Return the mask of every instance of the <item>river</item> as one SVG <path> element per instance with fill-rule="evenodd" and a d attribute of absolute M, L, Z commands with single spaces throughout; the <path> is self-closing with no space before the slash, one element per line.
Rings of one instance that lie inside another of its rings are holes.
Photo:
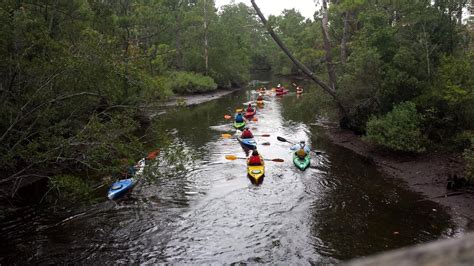
<path fill-rule="evenodd" d="M 256 95 L 249 90 L 244 90 L 197 106 L 172 109 L 155 121 L 168 137 L 169 146 L 174 152 L 163 151 L 157 161 L 148 165 L 144 174 L 145 178 L 127 198 L 115 202 L 105 199 L 106 188 L 97 190 L 98 202 L 92 205 L 63 208 L 58 206 L 41 212 L 39 207 L 26 206 L 17 210 L 15 217 L 1 220 L 0 264 L 21 263 L 47 264 L 66 263 L 97 264 L 134 263 L 289 263 L 293 264 L 334 263 L 383 251 L 456 235 L 460 230 L 440 206 L 428 201 L 420 201 L 421 196 L 407 190 L 400 181 L 383 175 L 361 157 L 346 149 L 333 145 L 325 135 L 325 123 L 317 122 L 315 113 L 323 114 L 318 105 L 309 100 L 316 94 L 307 92 L 300 98 L 293 93 L 283 97 L 267 97 L 265 105 L 257 114 L 258 120 L 249 125 L 255 134 L 270 134 L 270 137 L 257 137 L 257 143 L 269 142 L 269 145 L 259 145 L 259 151 L 266 158 L 283 158 L 285 162 L 266 162 L 266 175 L 262 184 L 254 186 L 246 176 L 245 160 L 226 161 L 225 155 L 245 156 L 244 150 L 235 139 L 223 139 L 221 134 L 235 132 L 223 115 L 232 113 Z M 296 141 L 305 140 L 314 148 L 322 151 L 322 155 L 313 158 L 311 167 L 303 172 L 292 166 L 290 144 L 277 141 L 277 135 Z"/>

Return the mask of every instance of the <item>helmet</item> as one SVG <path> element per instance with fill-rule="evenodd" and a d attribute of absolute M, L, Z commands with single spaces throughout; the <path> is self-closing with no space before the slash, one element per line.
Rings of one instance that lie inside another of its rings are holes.
<path fill-rule="evenodd" d="M 253 150 L 252 155 L 254 156 L 258 156 L 259 154 L 257 150 Z"/>
<path fill-rule="evenodd" d="M 278 84 L 277 87 L 281 87 L 281 84 Z"/>
<path fill-rule="evenodd" d="M 305 141 L 303 139 L 301 142 L 300 140 L 300 145 L 305 145 Z"/>

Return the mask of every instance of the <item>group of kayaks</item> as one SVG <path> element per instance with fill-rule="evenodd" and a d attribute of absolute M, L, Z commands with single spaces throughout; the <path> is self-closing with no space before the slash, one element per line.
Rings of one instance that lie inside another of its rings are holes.
<path fill-rule="evenodd" d="M 250 165 L 247 157 L 247 173 L 253 183 L 259 183 L 262 181 L 265 174 L 265 166 L 264 159 L 260 154 L 262 165 Z M 302 171 L 306 170 L 310 166 L 311 162 L 311 156 L 308 152 L 304 158 L 299 157 L 296 152 L 293 152 L 293 163 L 296 167 Z M 257 150 L 257 143 L 255 138 L 242 138 L 239 136 L 235 137 L 244 149 L 253 150 Z M 272 91 L 276 93 L 274 95 L 278 96 L 287 94 L 290 91 L 282 87 L 277 88 L 273 88 Z M 255 116 L 257 112 L 257 108 L 254 108 L 252 112 L 247 112 L 243 115 L 248 121 Z M 236 129 L 243 130 L 246 126 L 247 122 L 245 120 L 240 123 L 234 121 L 234 126 Z M 261 96 L 269 94 L 264 90 L 255 90 Z M 257 106 L 262 107 L 264 103 L 263 99 L 256 101 Z M 296 91 L 297 95 L 302 93 L 302 89 Z"/>
<path fill-rule="evenodd" d="M 143 173 L 147 161 L 156 157 L 159 151 L 150 152 L 147 157 L 140 160 L 132 167 L 132 174 L 126 178 L 115 181 L 109 188 L 107 193 L 107 197 L 112 200 L 118 199 L 133 189 L 137 185 L 139 178 Z M 261 183 L 265 174 L 265 166 L 264 159 L 260 154 L 261 161 L 261 165 L 249 165 L 249 160 L 247 157 L 247 173 L 248 175 L 254 183 Z M 303 171 L 309 167 L 311 159 L 310 155 L 308 154 L 303 158 L 298 157 L 297 153 L 293 153 L 293 164 L 299 169 Z M 257 143 L 254 137 L 245 139 L 240 137 L 237 137 L 238 142 L 245 148 L 249 150 L 257 150 Z M 289 91 L 283 87 L 280 87 L 272 89 L 276 96 L 281 96 L 287 94 Z M 257 108 L 253 108 L 253 111 L 246 111 L 243 115 L 247 120 L 251 120 L 257 113 Z M 237 122 L 234 119 L 233 125 L 237 130 L 242 130 L 246 127 L 247 121 Z M 264 103 L 263 99 L 256 101 L 257 106 L 262 107 Z M 266 93 L 264 89 L 263 91 L 257 91 L 263 96 Z M 297 90 L 297 94 L 301 94 L 302 91 Z"/>

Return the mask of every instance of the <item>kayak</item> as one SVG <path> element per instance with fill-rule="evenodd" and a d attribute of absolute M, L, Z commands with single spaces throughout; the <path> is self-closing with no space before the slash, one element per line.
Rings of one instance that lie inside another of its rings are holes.
<path fill-rule="evenodd" d="M 128 178 L 130 179 L 125 179 L 119 180 L 112 184 L 112 185 L 109 189 L 108 194 L 108 198 L 112 200 L 116 199 L 122 196 L 131 190 L 135 185 L 137 180 L 133 178 Z"/>
<path fill-rule="evenodd" d="M 142 159 L 134 166 L 136 170 L 135 174 L 132 178 L 122 179 L 115 182 L 111 185 L 108 191 L 108 198 L 112 200 L 117 199 L 124 195 L 128 192 L 130 192 L 137 183 L 138 181 L 137 176 L 142 174 L 145 166 L 145 159 Z"/>
<path fill-rule="evenodd" d="M 256 109 L 254 109 L 253 112 L 249 112 L 247 111 L 244 116 L 245 118 L 249 118 L 253 117 L 256 113 Z"/>
<path fill-rule="evenodd" d="M 260 156 L 261 157 L 262 165 L 254 166 L 248 165 L 248 159 L 247 162 L 247 170 L 248 176 L 252 178 L 252 180 L 258 183 L 259 179 L 261 179 L 264 175 L 264 170 L 265 172 L 264 165 L 264 161 L 262 157 Z"/>
<path fill-rule="evenodd" d="M 245 121 L 244 121 L 240 123 L 234 121 L 234 127 L 237 129 L 243 129 L 245 127 L 246 123 Z"/>
<path fill-rule="evenodd" d="M 308 168 L 310 164 L 311 158 L 310 154 L 307 154 L 305 158 L 304 159 L 300 159 L 296 154 L 297 153 L 293 153 L 293 161 L 296 167 L 303 171 L 307 168 Z"/>
<path fill-rule="evenodd" d="M 257 148 L 257 144 L 254 138 L 252 138 L 242 139 L 241 137 L 237 137 L 237 139 L 242 146 L 249 149 L 253 150 Z"/>

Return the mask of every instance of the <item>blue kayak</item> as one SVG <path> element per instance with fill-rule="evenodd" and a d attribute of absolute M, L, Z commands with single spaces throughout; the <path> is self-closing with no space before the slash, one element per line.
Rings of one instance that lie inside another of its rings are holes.
<path fill-rule="evenodd" d="M 243 146 L 246 148 L 253 150 L 257 148 L 257 144 L 254 138 L 251 138 L 243 139 L 239 137 L 237 137 L 237 139 L 241 144 Z"/>
<path fill-rule="evenodd" d="M 145 159 L 141 159 L 134 167 L 136 171 L 132 178 L 118 180 L 111 185 L 108 191 L 108 198 L 112 200 L 120 198 L 128 192 L 130 192 L 137 183 L 138 179 L 137 180 L 137 176 L 142 174 L 145 166 Z"/>
<path fill-rule="evenodd" d="M 109 189 L 108 194 L 108 198 L 112 200 L 116 199 L 122 196 L 128 192 L 134 187 L 136 183 L 136 179 L 132 178 L 128 178 L 130 179 L 124 179 L 117 181 L 114 183 L 112 185 Z"/>

